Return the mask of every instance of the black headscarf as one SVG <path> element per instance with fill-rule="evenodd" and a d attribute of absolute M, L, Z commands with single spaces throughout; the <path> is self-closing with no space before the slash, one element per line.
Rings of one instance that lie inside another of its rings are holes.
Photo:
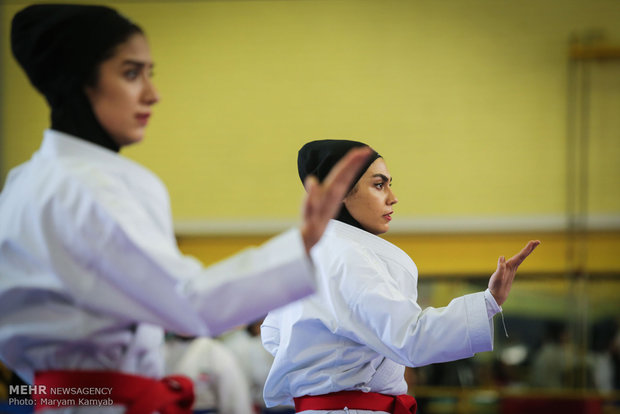
<path fill-rule="evenodd" d="M 99 64 L 111 56 L 115 47 L 126 40 L 134 33 L 143 33 L 139 27 L 113 9 L 102 6 L 59 4 L 39 4 L 26 7 L 13 17 L 11 31 L 11 46 L 14 56 L 26 73 L 33 86 L 44 95 L 51 109 L 51 127 L 115 151 L 119 151 L 119 146 L 103 128 L 97 120 L 84 90 L 86 86 L 95 86 Z"/>
<path fill-rule="evenodd" d="M 366 144 L 360 142 L 348 140 L 317 140 L 306 143 L 298 152 L 298 170 L 300 178 L 303 183 L 308 175 L 315 175 L 320 183 L 325 179 L 335 164 L 343 158 L 349 150 L 358 147 L 366 147 Z M 343 204 L 336 219 L 345 223 L 359 228 L 365 230 L 359 222 L 353 218 L 344 204 Z M 377 152 L 373 150 L 366 163 L 360 170 L 357 176 L 350 186 L 349 191 L 352 189 L 369 167 L 376 159 L 381 157 Z"/>

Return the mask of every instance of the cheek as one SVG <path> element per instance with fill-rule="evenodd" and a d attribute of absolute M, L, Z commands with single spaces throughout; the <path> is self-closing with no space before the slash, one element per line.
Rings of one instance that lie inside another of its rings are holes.
<path fill-rule="evenodd" d="M 376 195 L 371 192 L 367 192 L 360 190 L 348 200 L 347 208 L 349 209 L 350 213 L 355 215 L 359 219 L 369 218 L 375 216 L 376 212 L 379 208 L 379 202 Z"/>
<path fill-rule="evenodd" d="M 111 110 L 117 109 L 126 108 L 131 100 L 131 96 L 126 89 L 115 87 L 117 88 L 110 88 L 106 96 L 106 106 Z"/>
<path fill-rule="evenodd" d="M 96 116 L 101 125 L 109 132 L 118 124 L 118 116 L 119 110 L 118 106 L 114 105 L 109 101 L 101 101 L 95 106 L 94 111 Z"/>
<path fill-rule="evenodd" d="M 382 217 L 385 212 L 385 198 L 383 194 L 377 192 L 377 193 L 372 195 L 368 200 L 368 215 L 371 216 L 373 220 L 382 220 Z"/>
<path fill-rule="evenodd" d="M 118 88 L 107 88 L 104 92 L 100 94 L 94 102 L 93 108 L 101 123 L 112 123 L 119 122 L 122 118 L 128 114 L 129 100 L 126 92 Z"/>

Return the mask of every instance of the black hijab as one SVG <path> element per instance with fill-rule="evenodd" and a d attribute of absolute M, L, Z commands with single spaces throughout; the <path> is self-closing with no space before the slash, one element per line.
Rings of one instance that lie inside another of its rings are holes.
<path fill-rule="evenodd" d="M 358 147 L 366 147 L 367 145 L 360 142 L 348 140 L 317 140 L 306 143 L 298 152 L 298 170 L 300 178 L 303 183 L 308 175 L 315 175 L 320 183 L 325 179 L 335 164 L 343 158 L 349 150 Z M 362 226 L 350 213 L 344 203 L 335 219 L 366 231 Z M 377 152 L 373 150 L 366 163 L 361 169 L 357 176 L 350 186 L 349 191 L 352 189 L 369 167 L 376 159 L 381 157 Z"/>
<path fill-rule="evenodd" d="M 84 90 L 86 86 L 94 86 L 97 80 L 99 64 L 111 56 L 115 47 L 126 40 L 133 34 L 143 32 L 139 27 L 113 9 L 102 6 L 59 4 L 39 4 L 26 7 L 17 13 L 12 20 L 11 35 L 11 48 L 16 59 L 24 70 L 33 86 L 44 95 L 51 109 L 51 128 L 75 136 L 117 152 L 120 147 L 103 128 L 96 118 Z"/>

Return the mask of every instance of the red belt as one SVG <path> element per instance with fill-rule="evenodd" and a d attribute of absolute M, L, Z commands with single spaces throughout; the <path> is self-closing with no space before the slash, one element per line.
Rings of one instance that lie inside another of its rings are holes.
<path fill-rule="evenodd" d="M 157 380 L 140 376 L 110 371 L 43 371 L 35 374 L 35 392 L 33 396 L 36 402 L 35 410 L 73 406 L 106 404 L 125 405 L 127 409 L 126 414 L 149 414 L 157 411 L 162 414 L 190 414 L 194 399 L 193 382 L 187 377 L 174 375 Z"/>
<path fill-rule="evenodd" d="M 417 408 L 417 404 L 414 397 L 407 395 L 394 396 L 371 392 L 353 391 L 343 391 L 315 396 L 305 396 L 294 398 L 295 408 L 296 412 L 301 412 L 307 410 L 343 410 L 344 408 L 388 412 L 394 414 L 414 414 Z"/>

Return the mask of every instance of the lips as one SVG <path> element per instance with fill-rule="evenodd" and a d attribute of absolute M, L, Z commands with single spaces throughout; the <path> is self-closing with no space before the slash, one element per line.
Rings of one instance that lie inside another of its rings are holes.
<path fill-rule="evenodd" d="M 391 214 L 392 216 L 393 212 L 389 212 L 391 213 L 388 213 L 382 216 L 388 221 L 391 221 L 392 219 Z"/>
<path fill-rule="evenodd" d="M 151 115 L 150 113 L 140 113 L 135 115 L 135 117 L 141 125 L 146 126 Z"/>

